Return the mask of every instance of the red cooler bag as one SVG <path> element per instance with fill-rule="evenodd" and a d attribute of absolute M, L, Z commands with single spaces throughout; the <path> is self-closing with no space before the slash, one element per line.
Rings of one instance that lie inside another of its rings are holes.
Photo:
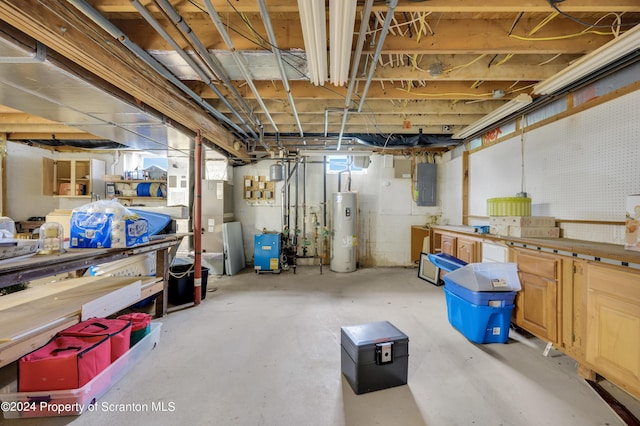
<path fill-rule="evenodd" d="M 56 336 L 44 346 L 20 358 L 18 362 L 18 392 L 25 392 L 76 389 L 82 387 L 111 364 L 111 348 L 109 336 L 90 336 L 86 337 L 66 336 Z"/>
<path fill-rule="evenodd" d="M 111 340 L 111 363 L 128 351 L 130 347 L 131 325 L 131 321 L 119 319 L 91 318 L 68 328 L 58 333 L 59 336 L 75 336 L 79 337 L 88 336 L 108 336 Z"/>

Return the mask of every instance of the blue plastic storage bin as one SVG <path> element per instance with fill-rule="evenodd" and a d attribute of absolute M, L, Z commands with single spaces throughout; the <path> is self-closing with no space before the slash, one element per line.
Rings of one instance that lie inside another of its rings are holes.
<path fill-rule="evenodd" d="M 467 289 L 454 283 L 445 277 L 445 289 L 467 301 L 473 304 L 482 306 L 501 307 L 514 304 L 514 300 L 517 293 L 516 291 L 504 292 L 479 292 Z"/>
<path fill-rule="evenodd" d="M 440 253 L 438 254 L 428 254 L 429 259 L 436 267 L 441 269 L 447 272 L 453 271 L 467 265 L 467 263 L 455 257 L 445 253 Z"/>
<path fill-rule="evenodd" d="M 465 337 L 473 342 L 482 344 L 487 343 L 506 343 L 508 339 L 510 325 L 513 305 L 508 305 L 501 307 L 482 306 L 471 303 L 454 294 L 445 287 L 444 289 L 448 311 L 448 319 L 450 324 L 464 335 Z"/>

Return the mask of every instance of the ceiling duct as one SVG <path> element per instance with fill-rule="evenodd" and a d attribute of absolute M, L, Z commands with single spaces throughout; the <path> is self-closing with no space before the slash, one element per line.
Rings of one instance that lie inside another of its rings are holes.
<path fill-rule="evenodd" d="M 0 104 L 40 117 L 60 123 L 108 140 L 114 141 L 134 149 L 147 150 L 171 149 L 186 150 L 190 149 L 190 138 L 179 130 L 167 124 L 162 117 L 114 95 L 113 93 L 95 86 L 95 82 L 88 82 L 77 74 L 54 61 L 45 53 L 18 43 L 14 38 L 0 31 Z"/>

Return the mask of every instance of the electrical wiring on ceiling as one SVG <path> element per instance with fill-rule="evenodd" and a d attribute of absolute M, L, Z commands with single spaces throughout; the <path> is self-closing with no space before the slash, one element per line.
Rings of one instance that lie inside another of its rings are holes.
<path fill-rule="evenodd" d="M 564 0 L 547 0 L 549 4 L 556 12 L 565 17 L 575 22 L 584 26 L 598 28 L 606 28 L 610 27 L 606 25 L 599 25 L 591 24 L 587 22 L 581 20 L 563 11 L 558 8 L 557 4 L 564 2 Z M 624 26 L 634 26 L 640 24 L 640 22 L 634 22 L 630 23 L 625 23 Z"/>

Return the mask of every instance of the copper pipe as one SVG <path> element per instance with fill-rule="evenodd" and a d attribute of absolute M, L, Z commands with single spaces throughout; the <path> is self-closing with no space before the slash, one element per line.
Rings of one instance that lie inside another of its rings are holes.
<path fill-rule="evenodd" d="M 202 235 L 201 212 L 202 208 L 201 199 L 202 169 L 202 143 L 200 130 L 198 130 L 195 139 L 194 168 L 194 221 L 194 275 L 194 304 L 198 306 L 201 302 L 202 262 L 201 264 L 202 244 Z"/>

